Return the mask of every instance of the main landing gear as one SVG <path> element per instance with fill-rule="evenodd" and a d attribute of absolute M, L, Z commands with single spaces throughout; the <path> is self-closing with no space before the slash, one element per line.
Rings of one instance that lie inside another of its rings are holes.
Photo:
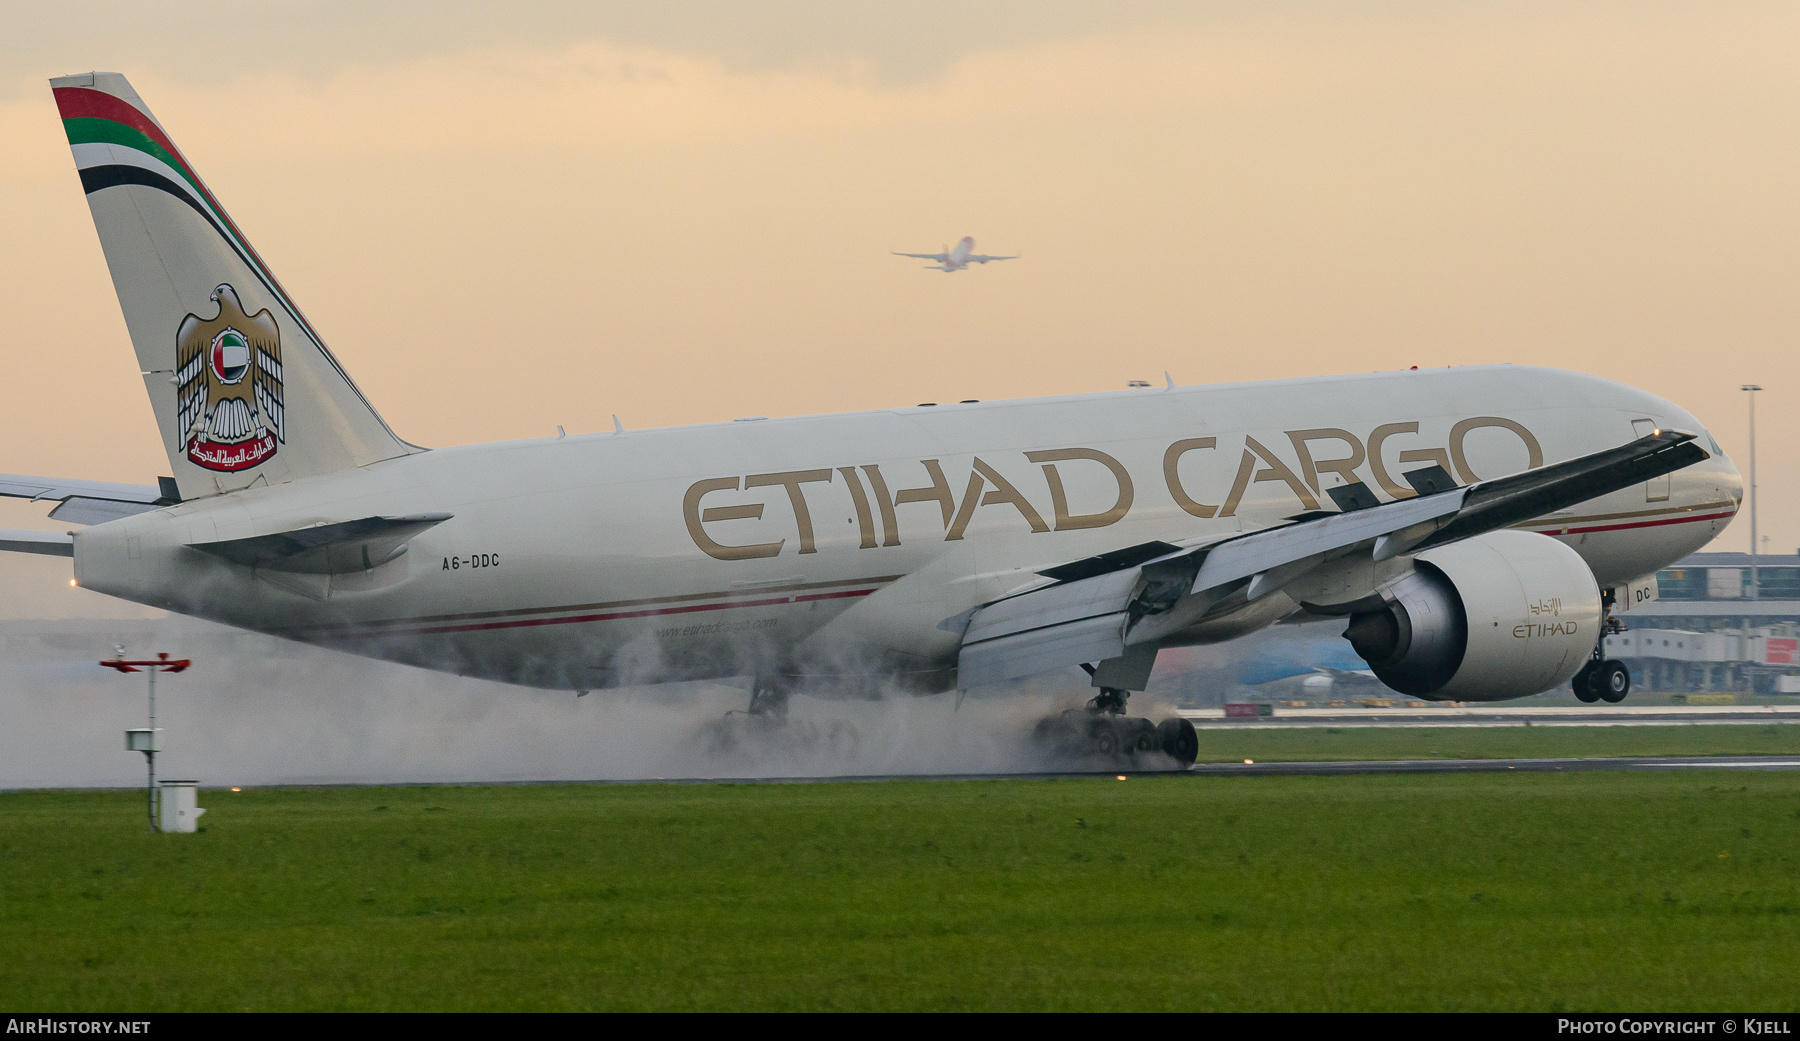
<path fill-rule="evenodd" d="M 704 725 L 699 734 L 702 749 L 710 757 L 718 758 L 769 751 L 790 755 L 804 751 L 846 761 L 855 757 L 861 738 L 848 720 L 834 720 L 822 726 L 806 720 L 789 720 L 787 712 L 792 689 L 758 675 L 753 682 L 746 709 L 726 711 L 724 717 Z"/>
<path fill-rule="evenodd" d="M 1140 757 L 1161 754 L 1174 760 L 1184 768 L 1192 765 L 1197 758 L 1198 740 L 1192 724 L 1185 719 L 1173 718 L 1154 723 L 1147 719 L 1125 716 L 1130 691 L 1103 686 L 1083 709 L 1071 709 L 1039 721 L 1033 735 L 1037 743 L 1061 756 L 1136 762 Z M 1092 667 L 1083 666 L 1092 674 Z"/>
<path fill-rule="evenodd" d="M 1603 701 L 1610 704 L 1622 702 L 1630 692 L 1630 678 L 1628 670 L 1622 662 L 1604 658 L 1604 643 L 1606 636 L 1625 631 L 1625 625 L 1611 615 L 1612 593 L 1608 591 L 1602 596 L 1603 616 L 1600 634 L 1588 663 L 1572 677 L 1571 686 L 1576 697 L 1585 704 Z"/>

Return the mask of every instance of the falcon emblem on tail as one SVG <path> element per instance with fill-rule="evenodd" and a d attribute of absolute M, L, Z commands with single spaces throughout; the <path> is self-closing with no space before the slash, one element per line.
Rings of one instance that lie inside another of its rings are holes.
<path fill-rule="evenodd" d="M 273 456 L 285 439 L 281 353 L 279 327 L 268 308 L 248 317 L 233 286 L 221 283 L 210 297 L 219 306 L 217 315 L 209 320 L 190 313 L 182 322 L 177 335 L 176 368 L 178 427 L 189 461 L 214 471 L 236 472 L 255 467 Z"/>

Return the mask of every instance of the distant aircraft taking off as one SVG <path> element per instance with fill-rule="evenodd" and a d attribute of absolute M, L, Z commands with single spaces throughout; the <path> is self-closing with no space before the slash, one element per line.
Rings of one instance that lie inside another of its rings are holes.
<path fill-rule="evenodd" d="M 964 236 L 953 250 L 946 246 L 945 251 L 937 254 L 894 253 L 894 255 L 933 261 L 932 265 L 927 265 L 928 269 L 939 270 L 947 273 L 965 270 L 969 263 L 984 264 L 988 262 L 1017 258 L 1017 256 L 999 256 L 973 254 L 974 242 L 973 236 Z"/>

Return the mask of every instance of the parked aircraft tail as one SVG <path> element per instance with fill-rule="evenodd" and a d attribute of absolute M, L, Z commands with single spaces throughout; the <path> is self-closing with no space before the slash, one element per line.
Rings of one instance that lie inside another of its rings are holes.
<path fill-rule="evenodd" d="M 354 467 L 417 450 L 394 435 L 343 369 L 251 245 L 122 75 L 99 72 L 53 79 L 51 83 L 180 493 L 191 498 Z"/>

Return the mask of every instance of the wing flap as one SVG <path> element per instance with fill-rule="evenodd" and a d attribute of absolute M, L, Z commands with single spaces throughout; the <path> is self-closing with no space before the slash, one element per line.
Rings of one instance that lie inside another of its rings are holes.
<path fill-rule="evenodd" d="M 1088 662 L 1108 660 L 1124 654 L 1124 632 L 1129 615 L 1120 611 L 1075 620 L 1043 628 L 1014 632 L 973 645 L 965 644 L 958 657 L 958 685 L 965 688 L 992 684 L 1039 674 Z"/>
<path fill-rule="evenodd" d="M 967 687 L 1001 682 L 1086 662 L 1109 659 L 1123 653 L 1129 606 L 1141 586 L 1143 568 L 1139 566 L 1035 588 L 975 610 L 966 627 L 959 656 L 959 683 Z"/>
<path fill-rule="evenodd" d="M 1123 610 L 1135 591 L 1141 570 L 1133 568 L 1044 587 L 990 604 L 973 615 L 962 639 L 965 647 L 1029 631 L 1058 627 Z"/>

